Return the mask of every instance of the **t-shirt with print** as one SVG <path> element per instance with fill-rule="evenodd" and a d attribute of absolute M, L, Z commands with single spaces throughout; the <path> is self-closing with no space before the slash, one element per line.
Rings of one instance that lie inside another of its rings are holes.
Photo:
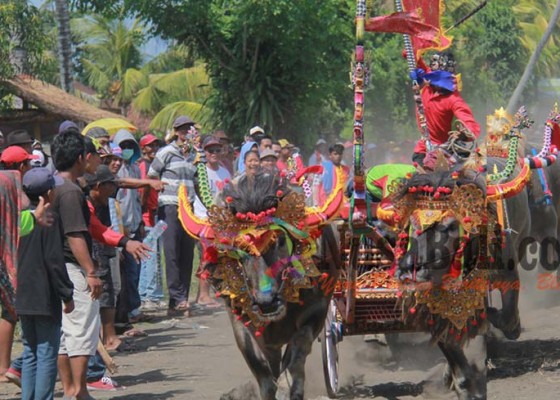
<path fill-rule="evenodd" d="M 228 170 L 221 166 L 216 170 L 210 169 L 207 164 L 207 171 L 209 187 L 212 197 L 212 198 L 216 198 L 216 195 L 221 192 L 224 188 L 226 180 L 231 180 L 231 176 Z"/>
<path fill-rule="evenodd" d="M 68 241 L 68 235 L 74 233 L 81 233 L 86 241 L 90 256 L 92 251 L 92 238 L 88 229 L 90 218 L 90 214 L 84 194 L 78 185 L 69 180 L 65 179 L 64 183 L 54 189 L 53 211 L 59 215 L 64 235 L 64 257 L 66 262 L 78 264 L 77 260 L 71 250 Z"/>

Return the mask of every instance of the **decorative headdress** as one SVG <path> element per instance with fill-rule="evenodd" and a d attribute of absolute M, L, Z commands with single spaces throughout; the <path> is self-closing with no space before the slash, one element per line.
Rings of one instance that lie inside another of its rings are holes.
<path fill-rule="evenodd" d="M 315 239 L 320 235 L 319 227 L 337 216 L 344 199 L 342 179 L 338 179 L 339 183 L 321 208 L 305 208 L 305 194 L 292 192 L 280 188 L 264 202 L 258 203 L 273 205 L 265 209 L 242 212 L 235 210 L 235 189 L 232 195 L 225 198 L 225 206 L 214 205 L 210 208 L 206 219 L 197 218 L 194 214 L 188 199 L 186 186 L 179 188 L 179 218 L 188 234 L 203 242 L 207 250 L 205 259 L 215 265 L 211 278 L 218 291 L 218 295 L 229 297 L 233 311 L 241 317 L 247 314 L 250 322 L 258 329 L 262 328 L 263 324 L 252 310 L 248 287 L 244 277 L 243 261 L 248 257 L 260 257 L 276 242 L 279 234 L 284 234 L 290 255 L 287 260 L 279 260 L 268 268 L 266 275 L 272 280 L 282 271 L 283 286 L 283 297 L 290 302 L 299 302 L 299 289 L 310 288 L 313 283 L 311 279 L 320 275 L 311 257 L 316 253 Z"/>

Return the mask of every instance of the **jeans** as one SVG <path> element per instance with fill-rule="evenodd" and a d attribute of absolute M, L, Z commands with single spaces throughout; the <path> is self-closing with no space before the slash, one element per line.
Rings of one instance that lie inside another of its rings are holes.
<path fill-rule="evenodd" d="M 87 382 L 94 382 L 98 381 L 105 375 L 106 367 L 101 356 L 100 356 L 99 352 L 96 352 L 95 355 L 90 357 L 88 361 L 88 366 L 87 370 L 86 377 Z"/>
<path fill-rule="evenodd" d="M 139 309 L 141 305 L 141 301 L 138 288 L 139 287 L 140 269 L 140 265 L 136 261 L 132 255 L 125 251 L 123 251 L 124 260 L 123 261 L 123 266 L 125 273 L 125 277 L 126 281 L 121 284 L 126 285 L 127 293 L 127 310 L 130 315 L 134 311 Z M 139 240 L 136 236 L 133 240 Z"/>
<path fill-rule="evenodd" d="M 162 277 L 159 239 L 155 244 L 151 243 L 146 243 L 155 251 L 149 252 L 149 258 L 142 261 L 139 282 L 139 288 L 138 288 L 141 301 L 152 301 L 157 302 L 163 299 Z M 148 235 L 151 228 L 146 227 L 147 235 Z"/>
<path fill-rule="evenodd" d="M 49 400 L 54 398 L 54 390 L 57 372 L 57 360 L 60 342 L 61 328 L 60 323 L 47 316 L 28 316 L 24 315 L 20 317 L 23 334 L 23 341 L 24 349 L 23 354 L 22 377 L 21 381 L 22 385 L 22 399 L 27 400 Z"/>

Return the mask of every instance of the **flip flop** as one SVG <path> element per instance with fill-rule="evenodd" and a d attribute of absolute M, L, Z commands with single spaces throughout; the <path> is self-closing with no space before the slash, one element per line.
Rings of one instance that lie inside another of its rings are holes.
<path fill-rule="evenodd" d="M 124 332 L 122 336 L 129 337 L 147 337 L 148 335 L 147 333 L 139 329 L 134 328 Z"/>
<path fill-rule="evenodd" d="M 223 305 L 220 303 L 215 302 L 211 303 L 195 303 L 202 308 L 209 309 L 218 309 L 223 308 Z"/>

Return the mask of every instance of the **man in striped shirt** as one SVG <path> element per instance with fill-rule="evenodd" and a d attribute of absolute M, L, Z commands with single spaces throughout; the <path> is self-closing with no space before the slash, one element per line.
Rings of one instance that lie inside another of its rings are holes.
<path fill-rule="evenodd" d="M 194 121 L 186 116 L 180 116 L 173 122 L 173 129 L 177 139 L 158 151 L 148 171 L 148 177 L 154 179 L 160 179 L 167 184 L 159 195 L 158 202 L 158 218 L 165 221 L 168 227 L 162 237 L 165 258 L 167 282 L 169 294 L 169 306 L 168 315 L 189 314 L 188 298 L 192 272 L 194 241 L 184 230 L 178 218 L 178 189 L 181 184 L 185 184 L 187 188 L 190 202 L 194 202 L 195 191 L 193 179 L 197 170 L 189 156 L 189 145 L 190 137 L 194 132 Z"/>

